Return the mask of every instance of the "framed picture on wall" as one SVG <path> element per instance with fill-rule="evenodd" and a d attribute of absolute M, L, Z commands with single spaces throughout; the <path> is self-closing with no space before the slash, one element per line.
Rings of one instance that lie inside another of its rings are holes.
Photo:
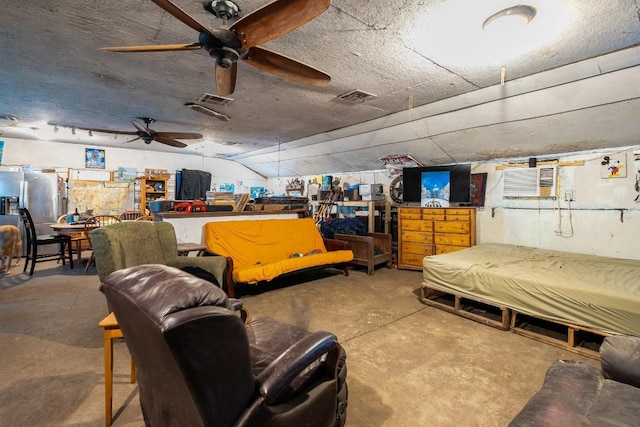
<path fill-rule="evenodd" d="M 105 150 L 101 149 L 89 148 L 85 148 L 85 167 L 91 169 L 105 169 Z"/>
<path fill-rule="evenodd" d="M 481 207 L 484 206 L 485 200 L 487 173 L 479 173 L 475 174 L 471 174 L 471 206 L 477 206 Z"/>
<path fill-rule="evenodd" d="M 624 178 L 627 176 L 626 167 L 626 153 L 621 153 L 619 154 L 613 154 L 604 156 L 601 161 L 601 178 Z"/>

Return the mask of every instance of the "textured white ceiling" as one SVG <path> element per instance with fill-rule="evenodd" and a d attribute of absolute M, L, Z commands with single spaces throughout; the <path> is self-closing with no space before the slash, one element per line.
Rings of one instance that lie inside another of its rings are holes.
<path fill-rule="evenodd" d="M 436 0 L 382 0 L 360 1 L 333 0 L 328 10 L 313 21 L 264 46 L 328 72 L 333 80 L 326 87 L 309 87 L 270 75 L 241 63 L 233 102 L 218 110 L 231 117 L 227 123 L 183 107 L 206 92 L 215 93 L 213 60 L 203 51 L 136 53 L 102 52 L 100 47 L 195 42 L 198 34 L 149 0 L 37 0 L 5 4 L 0 19 L 0 114 L 19 116 L 18 126 L 1 125 L 5 136 L 32 137 L 30 127 L 38 127 L 54 140 L 172 152 L 179 150 L 156 143 L 126 142 L 128 138 L 75 132 L 63 127 L 55 135 L 47 122 L 70 126 L 133 130 L 130 120 L 140 116 L 156 118 L 153 128 L 159 131 L 200 132 L 206 138 L 187 142 L 183 152 L 229 157 L 268 177 L 380 169 L 379 158 L 391 154 L 411 154 L 426 165 L 536 155 L 638 144 L 638 78 L 640 23 L 636 0 L 532 0 L 527 3 L 538 9 L 538 15 L 525 29 L 528 34 L 492 38 L 480 28 L 486 16 L 518 1 Z M 200 0 L 174 0 L 199 21 L 215 28 L 221 22 L 203 9 Z M 356 88 L 377 95 L 374 99 L 354 106 L 335 97 Z M 241 16 L 267 3 L 263 0 L 240 1 Z M 501 66 L 505 67 L 506 84 L 500 86 Z"/>

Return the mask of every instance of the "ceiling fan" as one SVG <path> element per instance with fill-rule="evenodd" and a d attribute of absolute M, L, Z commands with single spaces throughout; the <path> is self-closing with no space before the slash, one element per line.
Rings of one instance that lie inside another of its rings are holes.
<path fill-rule="evenodd" d="M 125 135 L 135 135 L 138 137 L 126 142 L 132 142 L 138 139 L 142 139 L 147 145 L 154 141 L 164 144 L 180 148 L 184 148 L 188 145 L 176 139 L 200 139 L 204 136 L 198 133 L 164 132 L 158 132 L 150 128 L 149 125 L 156 120 L 155 119 L 144 117 L 137 117 L 145 123 L 144 125 L 135 120 L 130 121 L 138 131 L 122 131 L 94 128 L 87 128 L 77 127 L 75 128 L 94 132 L 98 132 Z"/>
<path fill-rule="evenodd" d="M 310 21 L 325 11 L 330 6 L 330 0 L 275 0 L 241 18 L 230 26 L 226 25 L 227 19 L 235 15 L 239 9 L 232 1 L 206 1 L 203 7 L 223 19 L 223 25 L 216 28 L 208 28 L 188 14 L 170 0 L 151 0 L 156 4 L 188 26 L 199 32 L 199 38 L 197 43 L 147 46 L 113 47 L 101 48 L 106 51 L 127 52 L 145 52 L 205 49 L 216 60 L 215 73 L 216 84 L 218 95 L 225 96 L 235 91 L 237 71 L 237 62 L 240 60 L 259 69 L 300 83 L 318 86 L 327 85 L 332 78 L 322 71 L 271 50 L 258 46 L 283 35 Z"/>

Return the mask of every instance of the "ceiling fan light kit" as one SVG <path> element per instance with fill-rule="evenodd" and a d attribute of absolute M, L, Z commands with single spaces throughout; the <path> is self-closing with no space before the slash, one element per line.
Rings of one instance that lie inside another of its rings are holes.
<path fill-rule="evenodd" d="M 233 1 L 227 0 L 223 0 L 219 1 L 216 0 L 212 1 L 204 1 L 203 4 L 204 9 L 215 15 L 215 16 L 224 20 L 231 19 L 238 16 L 240 9 Z"/>
<path fill-rule="evenodd" d="M 487 29 L 489 25 L 498 20 L 501 20 L 507 18 L 517 18 L 526 24 L 530 23 L 535 17 L 537 12 L 535 8 L 531 6 L 527 5 L 517 5 L 502 10 L 495 13 L 487 18 L 484 22 L 482 26 L 483 30 Z"/>

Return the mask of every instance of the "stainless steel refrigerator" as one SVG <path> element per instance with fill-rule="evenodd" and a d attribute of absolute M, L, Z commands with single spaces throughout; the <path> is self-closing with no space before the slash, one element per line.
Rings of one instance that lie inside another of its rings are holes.
<path fill-rule="evenodd" d="M 17 225 L 22 231 L 23 243 L 23 254 L 26 254 L 26 235 L 18 214 L 18 208 L 23 207 L 28 209 L 33 219 L 37 234 L 51 234 L 52 230 L 49 225 L 56 222 L 61 213 L 61 194 L 59 190 L 59 181 L 57 173 L 48 173 L 13 171 L 0 171 L 0 201 L 3 206 L 0 210 L 0 225 L 7 224 Z M 48 251 L 49 247 L 44 249 Z"/>

